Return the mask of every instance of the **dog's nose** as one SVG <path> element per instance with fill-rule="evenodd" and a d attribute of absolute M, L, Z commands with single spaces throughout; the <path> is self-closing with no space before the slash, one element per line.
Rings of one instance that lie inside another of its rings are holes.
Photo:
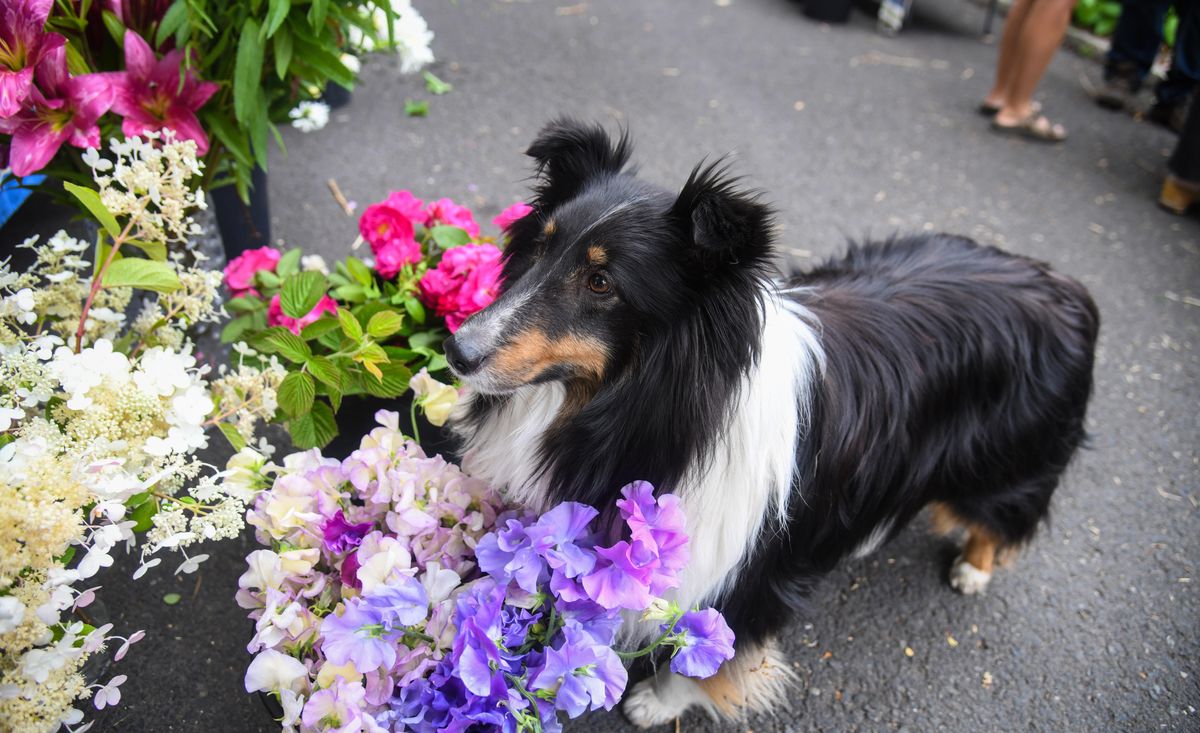
<path fill-rule="evenodd" d="M 461 376 L 466 376 L 477 370 L 484 360 L 484 355 L 473 348 L 469 341 L 461 342 L 453 335 L 445 340 L 443 347 L 448 362 L 454 372 Z"/>

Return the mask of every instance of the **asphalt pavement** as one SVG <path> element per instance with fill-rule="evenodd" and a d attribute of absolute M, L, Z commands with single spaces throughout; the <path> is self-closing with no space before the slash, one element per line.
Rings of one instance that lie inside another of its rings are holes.
<path fill-rule="evenodd" d="M 482 222 L 526 194 L 529 165 L 521 152 L 544 121 L 562 113 L 631 129 L 642 175 L 668 186 L 680 186 L 696 161 L 723 153 L 777 208 L 788 266 L 802 268 L 842 250 L 846 239 L 925 229 L 955 232 L 1049 261 L 1089 286 L 1104 317 L 1089 424 L 1094 444 L 1073 465 L 1054 502 L 1052 521 L 1011 568 L 1001 570 L 984 596 L 960 597 L 944 581 L 954 546 L 929 534 L 923 518 L 870 558 L 844 564 L 826 580 L 784 641 L 800 682 L 785 709 L 729 727 L 689 714 L 679 725 L 685 731 L 1131 732 L 1200 730 L 1200 545 L 1197 408 L 1200 403 L 1200 219 L 1171 217 L 1153 205 L 1174 137 L 1158 127 L 1097 108 L 1088 97 L 1100 76 L 1096 61 L 1060 52 L 1039 88 L 1046 113 L 1071 131 L 1067 143 L 1055 146 L 998 137 L 974 110 L 990 84 L 996 49 L 978 38 L 984 9 L 966 0 L 918 0 L 910 27 L 894 39 L 878 35 L 872 18 L 858 13 L 848 26 L 830 27 L 804 19 L 798 5 L 782 0 L 610 0 L 580 3 L 416 0 L 436 34 L 434 72 L 455 89 L 433 98 L 418 77 L 401 75 L 393 59 L 371 58 L 352 100 L 318 133 L 283 132 L 288 154 L 273 157 L 269 188 L 276 237 L 330 259 L 345 255 L 356 229 L 328 192 L 329 178 L 360 208 L 404 187 L 424 198 L 451 197 L 475 208 Z M 241 686 L 252 628 L 232 598 L 251 538 L 212 546 L 212 557 L 196 575 L 176 577 L 165 564 L 138 582 L 110 572 L 104 594 L 117 626 L 151 631 L 121 665 L 129 675 L 120 709 L 100 717 L 100 731 L 270 731 L 272 722 Z M 569 731 L 631 731 L 618 712 L 586 718 Z M 406 118 L 404 104 L 428 98 L 428 117 Z M 178 606 L 161 603 L 168 591 L 183 595 Z"/>

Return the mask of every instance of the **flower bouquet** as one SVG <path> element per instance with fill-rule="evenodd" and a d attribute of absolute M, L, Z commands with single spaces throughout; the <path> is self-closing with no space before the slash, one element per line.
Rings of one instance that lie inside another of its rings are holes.
<path fill-rule="evenodd" d="M 80 241 L 61 231 L 42 244 L 35 236 L 21 246 L 32 250 L 34 264 L 20 273 L 0 261 L 0 729 L 25 731 L 87 728 L 76 702 L 91 697 L 96 709 L 117 703 L 124 674 L 103 683 L 83 678 L 83 662 L 118 641 L 115 659 L 120 660 L 144 632 L 120 636 L 87 613 L 100 588 L 93 578 L 113 562 L 113 550 L 142 543 L 137 578 L 162 561 L 160 549 L 182 554 L 176 573 L 193 573 L 207 555 L 187 551 L 202 540 L 235 537 L 242 531 L 245 506 L 260 486 L 230 479 L 220 483 L 196 453 L 208 445 L 208 429 L 215 427 L 245 445 L 261 418 L 271 415 L 284 370 L 273 364 L 216 371 L 200 363 L 187 333 L 197 323 L 219 320 L 220 274 L 180 264 L 179 257 L 194 226 L 187 213 L 204 202 L 189 185 L 201 169 L 194 142 L 152 137 L 113 141 L 107 157 L 92 149 L 85 158 L 94 175 L 94 187 L 66 185 L 100 226 L 96 244 Z M 248 449 L 241 459 L 252 465 L 264 458 Z"/>
<path fill-rule="evenodd" d="M 505 507 L 498 493 L 437 456 L 428 457 L 398 430 L 398 413 L 379 411 L 379 425 L 344 462 L 323 458 L 317 450 L 296 454 L 262 471 L 274 477 L 274 488 L 261 493 L 247 516 L 264 548 L 250 554 L 237 599 L 256 622 L 245 689 L 279 697 L 283 730 L 324 731 L 560 730 L 560 719 L 616 705 L 628 681 L 623 661 L 665 648 L 671 652 L 671 669 L 685 675 L 708 676 L 733 655 L 733 635 L 716 610 L 684 610 L 662 599 L 689 558 L 682 511 L 674 495 L 655 497 L 651 486 L 641 481 L 625 487 L 609 522 L 594 507 L 566 502 L 539 516 Z M 628 653 L 619 646 L 646 637 L 652 642 Z"/>
<path fill-rule="evenodd" d="M 325 447 L 338 433 L 334 416 L 346 396 L 361 395 L 393 399 L 407 392 L 413 372 L 421 368 L 435 374 L 447 368 L 439 345 L 470 315 L 492 303 L 500 286 L 501 252 L 492 237 L 484 237 L 470 210 L 444 198 L 427 204 L 408 191 L 399 191 L 365 209 L 359 221 L 360 240 L 370 244 L 372 258 L 345 257 L 331 271 L 320 256 L 304 256 L 298 248 L 285 252 L 267 247 L 249 251 L 232 260 L 225 269 L 225 283 L 232 295 L 225 308 L 236 317 L 222 331 L 223 341 L 247 343 L 237 347 L 247 360 L 281 357 L 288 372 L 279 393 L 281 415 L 297 448 Z M 525 204 L 514 204 L 493 221 L 502 230 L 530 209 Z"/>

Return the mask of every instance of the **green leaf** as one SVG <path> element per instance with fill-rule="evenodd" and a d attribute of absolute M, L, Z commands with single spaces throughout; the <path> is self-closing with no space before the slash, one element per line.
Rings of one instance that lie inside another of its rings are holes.
<path fill-rule="evenodd" d="M 394 334 L 399 331 L 403 323 L 403 317 L 394 311 L 386 310 L 375 314 L 368 320 L 366 331 L 371 337 L 378 340 L 382 340 Z"/>
<path fill-rule="evenodd" d="M 321 383 L 334 390 L 341 391 L 343 383 L 343 371 L 326 357 L 314 356 L 306 364 L 308 369 Z"/>
<path fill-rule="evenodd" d="M 104 273 L 102 282 L 104 287 L 130 287 L 150 290 L 161 293 L 169 293 L 180 288 L 180 282 L 173 268 L 166 263 L 137 258 L 125 258 L 111 263 Z"/>
<path fill-rule="evenodd" d="M 442 95 L 447 93 L 453 89 L 452 85 L 442 80 L 430 72 L 426 70 L 423 75 L 427 90 L 434 95 Z"/>
<path fill-rule="evenodd" d="M 276 290 L 281 287 L 282 282 L 281 278 L 273 272 L 269 270 L 260 270 L 255 273 L 255 279 L 256 283 L 264 288 L 272 290 Z"/>
<path fill-rule="evenodd" d="M 262 75 L 263 49 L 259 34 L 259 26 L 254 19 L 248 18 L 238 31 L 240 35 L 235 62 L 233 91 L 235 116 L 243 125 L 247 125 L 258 106 L 258 100 L 262 95 Z"/>
<path fill-rule="evenodd" d="M 424 307 L 418 299 L 412 296 L 405 298 L 404 303 L 405 309 L 411 318 L 419 324 L 424 324 L 426 321 L 426 313 Z"/>
<path fill-rule="evenodd" d="M 240 314 L 252 313 L 263 309 L 264 303 L 257 298 L 251 297 L 236 297 L 225 302 L 225 309 L 231 313 Z"/>
<path fill-rule="evenodd" d="M 437 245 L 443 249 L 449 249 L 466 244 L 470 242 L 470 235 L 464 230 L 458 227 L 445 225 L 439 225 L 431 228 L 430 232 Z"/>
<path fill-rule="evenodd" d="M 429 109 L 428 100 L 406 100 L 404 110 L 405 114 L 410 117 L 426 117 Z"/>
<path fill-rule="evenodd" d="M 256 166 L 264 171 L 268 171 L 268 135 L 270 127 L 268 104 L 265 94 L 260 93 L 256 95 L 254 107 L 247 125 L 251 138 L 251 146 Z"/>
<path fill-rule="evenodd" d="M 156 501 L 145 501 L 133 508 L 129 515 L 129 519 L 135 523 L 133 531 L 138 533 L 145 532 L 153 527 L 153 517 L 158 512 L 158 507 Z"/>
<path fill-rule="evenodd" d="M 124 243 L 131 246 L 141 249 L 147 256 L 154 260 L 162 262 L 167 260 L 167 252 L 165 244 L 161 242 L 150 242 L 134 239 L 126 239 Z"/>
<path fill-rule="evenodd" d="M 163 16 L 155 35 L 155 46 L 159 47 L 188 20 L 188 9 L 186 0 L 175 0 Z"/>
<path fill-rule="evenodd" d="M 359 259 L 351 256 L 345 260 L 345 264 L 351 276 L 363 286 L 370 286 L 374 279 L 371 270 Z"/>
<path fill-rule="evenodd" d="M 445 356 L 441 354 L 435 354 L 428 362 L 427 368 L 430 373 L 435 373 L 444 370 L 449 366 Z"/>
<path fill-rule="evenodd" d="M 235 124 L 225 115 L 217 111 L 215 104 L 212 110 L 206 109 L 201 112 L 204 122 L 205 129 L 211 131 L 231 154 L 236 162 L 245 170 L 251 170 L 254 165 L 252 154 L 248 146 L 248 140 L 237 128 Z"/>
<path fill-rule="evenodd" d="M 352 88 L 355 80 L 354 74 L 347 69 L 338 56 L 317 43 L 311 42 L 298 33 L 294 37 L 295 51 L 298 59 L 329 79 L 347 88 Z"/>
<path fill-rule="evenodd" d="M 120 235 L 121 229 L 113 215 L 107 209 L 101 201 L 97 192 L 89 188 L 71 183 L 66 181 L 63 185 L 66 190 L 76 197 L 110 235 L 114 239 Z"/>
<path fill-rule="evenodd" d="M 302 450 L 323 447 L 338 434 L 337 427 L 331 407 L 323 402 L 314 402 L 311 411 L 288 422 L 287 426 L 295 448 Z"/>
<path fill-rule="evenodd" d="M 286 279 L 280 292 L 280 303 L 284 314 L 292 318 L 302 318 L 311 312 L 325 294 L 326 282 L 325 278 L 321 273 L 308 271 L 295 274 Z"/>
<path fill-rule="evenodd" d="M 300 262 L 302 255 L 302 251 L 297 248 L 293 248 L 282 255 L 275 268 L 276 274 L 282 278 L 286 278 L 300 271 Z"/>
<path fill-rule="evenodd" d="M 411 349 L 418 350 L 422 348 L 435 347 L 445 338 L 443 334 L 430 331 L 414 333 L 409 340 L 409 345 Z"/>
<path fill-rule="evenodd" d="M 301 337 L 306 341 L 311 341 L 319 338 L 325 334 L 338 330 L 340 325 L 337 319 L 332 317 L 323 317 L 304 327 L 301 332 Z"/>
<path fill-rule="evenodd" d="M 295 363 L 304 363 L 311 355 L 311 351 L 307 343 L 287 329 L 280 327 L 273 327 L 264 333 L 262 340 L 272 349 Z"/>
<path fill-rule="evenodd" d="M 264 311 L 261 310 L 246 314 L 232 320 L 224 326 L 220 335 L 221 343 L 232 343 L 242 339 L 247 332 L 260 330 L 266 327 L 266 321 Z"/>
<path fill-rule="evenodd" d="M 270 0 L 269 5 L 265 28 L 265 37 L 269 38 L 273 37 L 285 20 L 291 8 L 290 0 Z"/>
<path fill-rule="evenodd" d="M 272 44 L 276 74 L 281 81 L 287 77 L 293 54 L 294 45 L 292 33 L 288 27 L 284 25 L 273 38 Z"/>
<path fill-rule="evenodd" d="M 360 342 L 363 338 L 364 333 L 361 325 L 357 319 L 348 308 L 339 308 L 337 314 L 338 321 L 341 328 L 346 337 L 356 342 Z"/>
<path fill-rule="evenodd" d="M 316 387 L 312 378 L 309 374 L 302 372 L 291 372 L 284 378 L 277 392 L 278 403 L 288 415 L 294 418 L 309 412 L 313 406 Z"/>
<path fill-rule="evenodd" d="M 231 423 L 219 422 L 218 428 L 228 441 L 235 451 L 240 451 L 246 447 L 246 441 L 237 429 Z"/>
<path fill-rule="evenodd" d="M 364 386 L 369 394 L 377 397 L 386 398 L 398 397 L 406 392 L 412 375 L 410 370 L 402 365 L 391 363 L 376 364 L 383 376 L 382 381 L 371 375 L 365 375 L 363 380 Z"/>
<path fill-rule="evenodd" d="M 102 17 L 103 23 L 108 32 L 119 48 L 123 48 L 125 30 L 125 26 L 119 17 L 109 10 L 102 10 Z"/>
<path fill-rule="evenodd" d="M 307 16 L 312 28 L 316 29 L 323 25 L 328 12 L 329 0 L 314 0 L 310 8 Z"/>
<path fill-rule="evenodd" d="M 166 593 L 162 598 L 162 600 L 166 605 L 173 606 L 179 603 L 181 599 L 181 595 L 177 593 Z"/>
<path fill-rule="evenodd" d="M 346 285 L 334 289 L 331 293 L 335 300 L 342 302 L 349 302 L 353 303 L 362 302 L 366 297 L 366 293 L 363 287 L 356 285 Z"/>

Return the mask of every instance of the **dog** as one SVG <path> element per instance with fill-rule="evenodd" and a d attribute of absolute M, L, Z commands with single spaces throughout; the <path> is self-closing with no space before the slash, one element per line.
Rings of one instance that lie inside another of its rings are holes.
<path fill-rule="evenodd" d="M 502 488 L 510 499 L 538 510 L 568 499 L 611 509 L 622 486 L 639 478 L 680 497 L 687 517 L 692 559 L 672 597 L 682 605 L 712 604 L 722 612 L 736 635 L 735 654 L 711 680 L 696 681 L 662 670 L 634 686 L 623 703 L 626 715 L 641 728 L 668 722 L 693 705 L 732 718 L 783 702 L 791 673 L 775 644 L 819 578 L 845 557 L 862 557 L 886 542 L 927 506 L 942 530 L 965 529 L 966 545 L 950 569 L 949 584 L 963 594 L 980 593 L 991 580 L 996 554 L 1026 544 L 1046 516 L 1052 495 L 1084 434 L 1100 314 L 1084 286 L 1040 262 L 950 235 L 926 234 L 852 246 L 845 256 L 786 281 L 775 277 L 772 212 L 756 194 L 743 190 L 720 163 L 696 166 L 678 194 L 641 180 L 629 166 L 629 136 L 614 140 L 600 127 L 564 119 L 544 127 L 527 152 L 538 165 L 530 214 L 510 226 L 501 291 L 491 305 L 470 317 L 444 345 L 449 366 L 468 388 L 451 424 L 462 440 L 463 469 Z"/>

